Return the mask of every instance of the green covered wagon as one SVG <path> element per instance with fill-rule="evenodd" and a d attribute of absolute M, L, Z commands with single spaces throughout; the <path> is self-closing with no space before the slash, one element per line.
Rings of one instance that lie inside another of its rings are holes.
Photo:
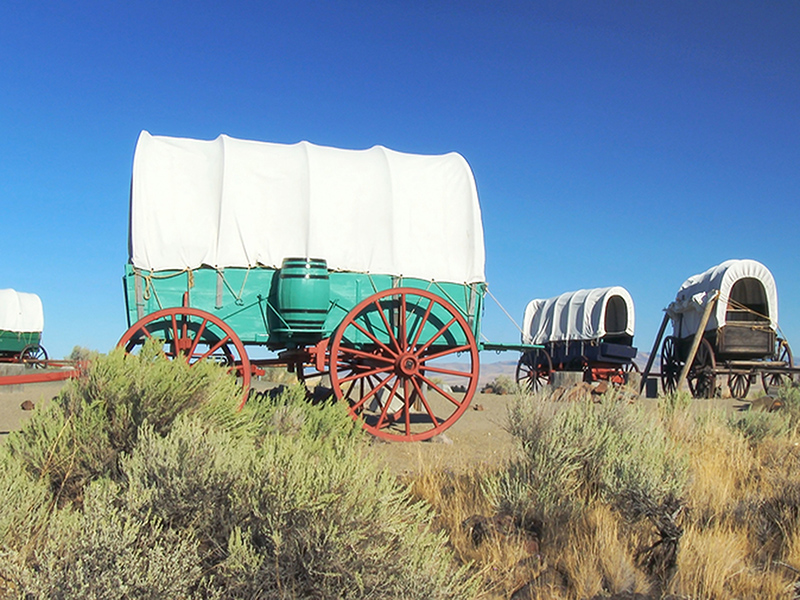
<path fill-rule="evenodd" d="M 47 360 L 47 352 L 41 344 L 44 318 L 41 299 L 36 294 L 19 292 L 12 289 L 0 289 L 0 362 L 24 363 L 31 366 L 38 366 Z"/>
<path fill-rule="evenodd" d="M 218 360 L 237 373 L 247 391 L 251 377 L 263 365 L 282 363 L 302 377 L 325 374 L 336 397 L 348 403 L 351 414 L 376 436 L 400 440 L 425 440 L 449 427 L 466 409 L 477 388 L 479 371 L 478 338 L 485 291 L 483 231 L 475 182 L 469 165 L 460 154 L 425 156 L 397 152 L 378 146 L 360 152 L 300 143 L 289 145 L 238 140 L 223 135 L 212 141 L 160 137 L 141 132 L 134 155 L 130 215 L 130 259 L 124 277 L 129 328 L 119 343 L 134 353 L 149 336 L 160 339 L 167 354 L 193 362 L 204 359 Z"/>

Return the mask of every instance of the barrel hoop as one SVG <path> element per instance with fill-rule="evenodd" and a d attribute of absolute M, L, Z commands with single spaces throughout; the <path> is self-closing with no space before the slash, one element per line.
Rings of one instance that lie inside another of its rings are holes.
<path fill-rule="evenodd" d="M 281 273 L 280 276 L 281 279 L 329 279 L 329 276 L 327 274 L 323 275 L 303 274 L 296 274 L 298 275 L 293 274 Z"/>

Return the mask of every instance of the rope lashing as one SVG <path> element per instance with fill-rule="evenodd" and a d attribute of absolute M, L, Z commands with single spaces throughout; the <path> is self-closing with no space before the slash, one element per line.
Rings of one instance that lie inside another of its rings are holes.
<path fill-rule="evenodd" d="M 495 302 L 512 322 L 522 335 L 524 335 L 524 331 L 517 323 L 509 313 L 491 292 L 487 285 L 486 290 L 488 294 Z"/>

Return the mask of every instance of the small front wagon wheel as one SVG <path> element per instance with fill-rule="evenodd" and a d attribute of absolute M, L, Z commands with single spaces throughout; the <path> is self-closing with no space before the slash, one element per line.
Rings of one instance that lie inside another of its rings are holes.
<path fill-rule="evenodd" d="M 785 383 L 792 381 L 793 377 L 791 371 L 793 367 L 793 358 L 791 349 L 787 341 L 782 339 L 777 339 L 774 354 L 771 360 L 776 363 L 779 369 L 785 369 L 785 372 L 766 372 L 761 375 L 763 389 L 766 394 L 773 393 Z"/>
<path fill-rule="evenodd" d="M 687 382 L 694 398 L 714 398 L 716 391 L 716 362 L 712 345 L 704 337 L 699 345 L 694 359 L 687 375 Z"/>
<path fill-rule="evenodd" d="M 38 344 L 31 344 L 26 346 L 21 352 L 18 359 L 27 367 L 31 368 L 44 368 L 48 359 L 47 353 L 44 347 Z"/>
<path fill-rule="evenodd" d="M 335 396 L 347 403 L 351 417 L 363 421 L 363 427 L 375 436 L 394 441 L 419 441 L 431 438 L 447 429 L 464 413 L 477 388 L 479 372 L 478 350 L 472 330 L 461 312 L 448 302 L 427 290 L 408 288 L 395 288 L 376 293 L 358 304 L 337 327 L 330 346 L 330 379 Z"/>
<path fill-rule="evenodd" d="M 677 383 L 683 364 L 678 355 L 677 339 L 673 336 L 667 336 L 663 341 L 661 353 L 661 365 L 660 374 L 663 393 L 672 393 L 677 391 Z"/>
<path fill-rule="evenodd" d="M 549 383 L 553 370 L 552 361 L 547 351 L 543 350 L 535 350 L 524 353 L 520 358 L 516 370 L 516 381 L 524 390 L 535 393 L 542 389 Z"/>
<path fill-rule="evenodd" d="M 217 362 L 226 367 L 241 380 L 243 394 L 239 408 L 243 407 L 250 389 L 251 371 L 250 362 L 243 344 L 238 336 L 225 322 L 213 315 L 204 311 L 187 307 L 174 307 L 160 310 L 145 316 L 129 328 L 117 344 L 128 353 L 133 354 L 138 352 L 148 338 L 157 339 L 162 343 L 164 354 L 172 360 L 182 360 L 192 365 L 202 360 L 209 360 Z"/>

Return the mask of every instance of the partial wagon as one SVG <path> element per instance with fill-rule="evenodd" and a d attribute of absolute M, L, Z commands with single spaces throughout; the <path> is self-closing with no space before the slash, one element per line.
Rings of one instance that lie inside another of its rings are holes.
<path fill-rule="evenodd" d="M 0 289 L 0 362 L 22 363 L 31 366 L 41 366 L 47 359 L 47 353 L 41 343 L 44 319 L 42 303 L 38 295 L 31 293 L 18 292 L 12 289 Z"/>
<path fill-rule="evenodd" d="M 664 391 L 673 391 L 678 387 L 680 374 L 684 371 L 692 394 L 696 397 L 713 397 L 719 390 L 719 378 L 723 376 L 734 398 L 746 398 L 753 380 L 760 379 L 766 394 L 794 377 L 793 356 L 788 342 L 779 335 L 777 290 L 772 273 L 758 261 L 746 259 L 726 261 L 686 280 L 679 289 L 675 299 L 666 310 L 674 332 L 663 340 L 661 351 L 661 380 Z"/>
<path fill-rule="evenodd" d="M 517 381 L 535 391 L 548 384 L 554 371 L 568 371 L 581 372 L 586 381 L 604 380 L 619 384 L 626 383 L 627 372 L 635 370 L 636 348 L 632 346 L 635 326 L 634 304 L 629 292 L 620 285 L 569 292 L 547 299 L 534 299 L 526 307 L 523 318 L 522 343 L 542 346 L 522 353 L 517 366 Z"/>

